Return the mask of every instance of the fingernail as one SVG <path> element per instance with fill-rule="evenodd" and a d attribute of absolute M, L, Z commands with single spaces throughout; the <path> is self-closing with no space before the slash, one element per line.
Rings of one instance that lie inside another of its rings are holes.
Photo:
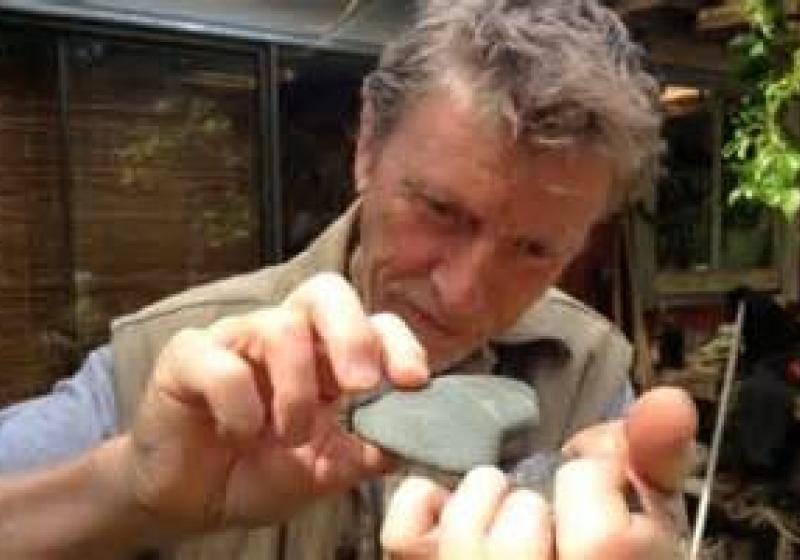
<path fill-rule="evenodd" d="M 427 367 L 423 365 L 424 366 L 413 367 L 408 370 L 406 376 L 410 383 L 416 385 L 425 383 L 432 377 Z"/>

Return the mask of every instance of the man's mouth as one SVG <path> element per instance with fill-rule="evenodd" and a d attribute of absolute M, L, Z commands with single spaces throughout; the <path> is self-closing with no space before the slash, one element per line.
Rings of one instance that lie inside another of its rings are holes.
<path fill-rule="evenodd" d="M 415 324 L 427 331 L 436 333 L 437 335 L 447 337 L 455 337 L 459 333 L 447 322 L 428 312 L 422 307 L 406 300 L 403 300 L 399 302 L 399 307 L 398 311 L 413 325 Z"/>

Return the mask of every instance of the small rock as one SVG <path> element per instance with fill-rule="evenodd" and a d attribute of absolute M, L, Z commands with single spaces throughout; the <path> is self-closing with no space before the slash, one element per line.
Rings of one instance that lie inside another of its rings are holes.
<path fill-rule="evenodd" d="M 424 388 L 415 390 L 393 389 L 356 406 L 352 416 L 354 430 L 363 438 L 412 462 L 449 473 L 463 474 L 477 465 L 498 464 L 518 461 L 530 451 L 528 443 L 530 433 L 539 423 L 539 409 L 537 395 L 529 385 L 514 379 L 489 375 L 447 375 L 435 378 Z"/>
<path fill-rule="evenodd" d="M 528 488 L 539 493 L 548 501 L 552 501 L 555 474 L 558 468 L 566 462 L 565 458 L 558 450 L 541 450 L 513 465 L 508 474 L 515 485 Z"/>

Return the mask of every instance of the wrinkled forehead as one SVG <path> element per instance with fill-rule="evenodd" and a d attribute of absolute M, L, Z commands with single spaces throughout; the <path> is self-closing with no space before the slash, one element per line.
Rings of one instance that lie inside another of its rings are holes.
<path fill-rule="evenodd" d="M 449 115 L 457 117 L 469 116 L 472 126 L 479 122 L 482 129 L 492 132 L 495 139 L 501 139 L 506 146 L 514 145 L 521 153 L 566 148 L 602 155 L 617 167 L 613 160 L 611 147 L 604 145 L 588 113 L 577 108 L 570 109 L 565 107 L 543 107 L 539 110 L 521 110 L 519 99 L 513 99 L 509 92 L 490 87 L 470 78 L 468 74 L 449 69 L 412 95 L 405 96 L 389 128 L 382 131 L 382 137 L 376 139 L 370 127 L 374 119 L 365 119 L 362 123 L 368 129 L 361 131 L 373 139 L 377 149 L 399 129 L 403 129 L 408 121 L 428 112 L 431 105 L 447 105 L 452 111 Z M 366 111 L 370 112 L 371 99 L 365 99 Z M 535 102 L 528 101 L 527 105 L 535 108 Z"/>
<path fill-rule="evenodd" d="M 408 180 L 454 194 L 468 191 L 473 200 L 482 194 L 481 202 L 490 207 L 502 198 L 512 203 L 521 194 L 534 189 L 549 196 L 565 198 L 584 197 L 589 191 L 607 193 L 609 177 L 609 166 L 603 157 L 579 145 L 559 145 L 521 142 L 507 124 L 476 112 L 471 103 L 448 92 L 441 92 L 418 100 L 408 108 L 381 149 L 376 161 L 381 180 L 391 176 L 396 181 Z"/>
<path fill-rule="evenodd" d="M 513 111 L 505 110 L 502 100 L 484 98 L 462 82 L 454 79 L 447 87 L 438 87 L 424 93 L 405 104 L 387 138 L 408 141 L 425 142 L 426 138 L 436 138 L 438 147 L 443 149 L 452 148 L 461 152 L 494 154 L 504 166 L 537 159 L 543 154 L 562 154 L 565 165 L 580 165 L 582 158 L 601 159 L 614 165 L 607 151 L 584 135 L 567 136 L 555 139 L 525 132 L 524 126 L 517 121 Z"/>

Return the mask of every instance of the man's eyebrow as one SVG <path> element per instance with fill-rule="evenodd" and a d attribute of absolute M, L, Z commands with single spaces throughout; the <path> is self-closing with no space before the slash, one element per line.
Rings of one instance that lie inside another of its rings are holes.
<path fill-rule="evenodd" d="M 437 190 L 435 186 L 421 180 L 412 178 L 404 178 L 402 181 L 403 186 L 407 189 L 412 191 L 417 194 L 426 195 L 432 189 Z"/>
<path fill-rule="evenodd" d="M 406 189 L 411 190 L 420 190 L 421 186 L 418 181 L 410 178 L 405 177 L 401 181 L 402 186 Z"/>
<path fill-rule="evenodd" d="M 406 178 L 402 180 L 403 186 L 412 194 L 428 200 L 434 201 L 438 203 L 446 205 L 454 210 L 462 212 L 466 212 L 466 210 L 449 196 L 447 192 L 433 184 L 423 181 L 411 178 Z"/>
<path fill-rule="evenodd" d="M 410 178 L 406 178 L 401 181 L 412 195 L 419 197 L 427 202 L 431 202 L 444 207 L 461 221 L 472 226 L 478 226 L 481 222 L 481 217 L 460 201 L 452 196 L 446 189 L 440 188 L 433 184 Z"/>

